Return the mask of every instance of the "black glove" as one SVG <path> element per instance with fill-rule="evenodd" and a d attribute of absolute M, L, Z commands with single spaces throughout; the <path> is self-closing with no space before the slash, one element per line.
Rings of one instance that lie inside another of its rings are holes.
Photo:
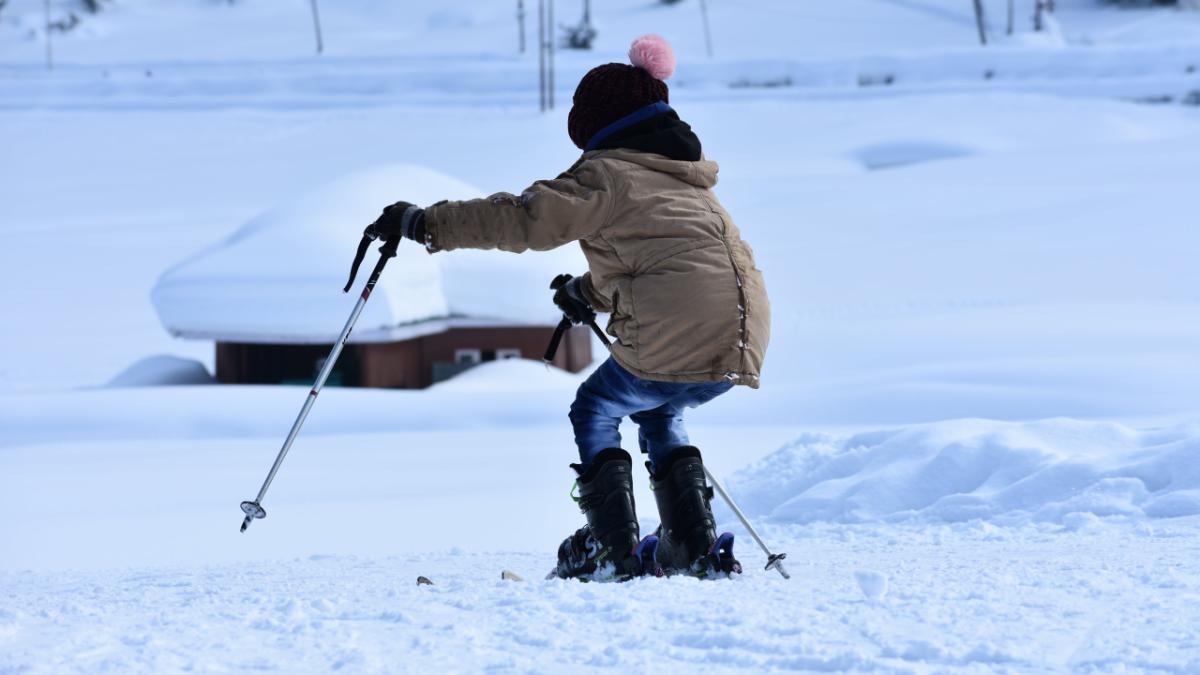
<path fill-rule="evenodd" d="M 596 313 L 585 297 L 581 288 L 582 277 L 573 277 L 568 274 L 562 274 L 555 278 L 550 287 L 556 290 L 553 300 L 567 318 L 574 324 L 589 324 L 596 321 Z"/>
<path fill-rule="evenodd" d="M 380 239 L 385 240 L 397 235 L 425 244 L 425 225 L 424 210 L 408 202 L 401 201 L 384 208 L 379 218 L 364 230 L 364 235 L 374 239 Z"/>

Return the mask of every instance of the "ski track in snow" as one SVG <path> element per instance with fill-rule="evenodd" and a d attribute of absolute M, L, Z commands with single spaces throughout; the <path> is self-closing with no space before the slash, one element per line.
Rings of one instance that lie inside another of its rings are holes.
<path fill-rule="evenodd" d="M 646 579 L 618 585 L 540 580 L 547 556 L 518 553 L 446 553 L 384 558 L 316 556 L 279 562 L 181 569 L 156 568 L 66 573 L 0 572 L 0 673 L 145 672 L 431 672 L 570 672 L 614 668 L 641 673 L 650 669 L 931 672 L 1024 672 L 1036 670 L 1196 672 L 1200 665 L 1200 576 L 1195 567 L 1200 518 L 1160 525 L 1099 524 L 1085 531 L 1039 528 L 1000 529 L 978 523 L 932 528 L 881 526 L 772 527 L 770 533 L 790 552 L 790 582 L 758 568 L 759 552 L 741 549 L 748 572 L 735 580 L 702 582 L 690 578 Z M 855 578 L 864 569 L 887 580 L 886 595 L 868 599 Z M 501 581 L 500 568 L 516 569 L 527 581 Z M 432 578 L 434 586 L 417 586 L 418 574 Z"/>

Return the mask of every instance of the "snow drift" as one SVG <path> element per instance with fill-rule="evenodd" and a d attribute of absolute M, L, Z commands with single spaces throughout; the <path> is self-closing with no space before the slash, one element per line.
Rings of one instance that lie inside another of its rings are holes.
<path fill-rule="evenodd" d="M 161 354 L 143 358 L 132 364 L 110 380 L 106 386 L 111 387 L 146 387 L 182 385 L 210 384 L 216 382 L 203 364 L 195 360 L 169 355 Z"/>
<path fill-rule="evenodd" d="M 978 518 L 1004 524 L 1047 522 L 1072 526 L 1097 515 L 1162 518 L 1200 514 L 1200 423 L 1181 424 L 1170 428 L 1138 431 L 1119 424 L 1065 419 L 1054 419 L 1029 423 L 959 420 L 839 437 L 823 434 L 807 434 L 739 473 L 730 483 L 748 511 L 778 522 L 964 521 Z"/>

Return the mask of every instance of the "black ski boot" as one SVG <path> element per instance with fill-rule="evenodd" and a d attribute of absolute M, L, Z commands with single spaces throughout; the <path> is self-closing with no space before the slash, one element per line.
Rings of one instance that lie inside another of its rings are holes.
<path fill-rule="evenodd" d="M 633 494 L 631 457 L 620 448 L 610 448 L 602 451 L 595 457 L 587 471 L 580 474 L 577 483 L 579 495 L 576 499 L 588 523 L 560 545 L 557 565 L 553 576 L 597 581 L 626 580 L 644 574 L 663 575 L 656 561 L 658 538 L 650 535 L 640 542 Z M 573 463 L 572 467 L 579 473 L 581 466 Z"/>
<path fill-rule="evenodd" d="M 733 556 L 733 534 L 727 532 L 717 536 L 710 503 L 713 496 L 713 489 L 707 484 L 700 451 L 693 446 L 682 446 L 670 451 L 654 471 L 649 461 L 646 468 L 652 469 L 652 483 L 661 523 L 658 531 L 659 543 L 658 558 L 667 569 L 667 573 L 683 573 L 701 577 L 741 574 L 741 565 Z"/>

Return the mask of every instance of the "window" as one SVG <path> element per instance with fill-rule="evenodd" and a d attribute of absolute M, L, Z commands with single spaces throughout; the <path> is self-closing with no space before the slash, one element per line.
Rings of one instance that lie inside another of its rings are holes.
<path fill-rule="evenodd" d="M 457 349 L 455 351 L 454 360 L 456 364 L 464 365 L 471 364 L 477 364 L 482 362 L 482 354 L 480 349 Z"/>
<path fill-rule="evenodd" d="M 520 349 L 512 348 L 496 349 L 496 357 L 498 360 L 511 359 L 517 359 L 521 358 L 521 353 Z"/>

